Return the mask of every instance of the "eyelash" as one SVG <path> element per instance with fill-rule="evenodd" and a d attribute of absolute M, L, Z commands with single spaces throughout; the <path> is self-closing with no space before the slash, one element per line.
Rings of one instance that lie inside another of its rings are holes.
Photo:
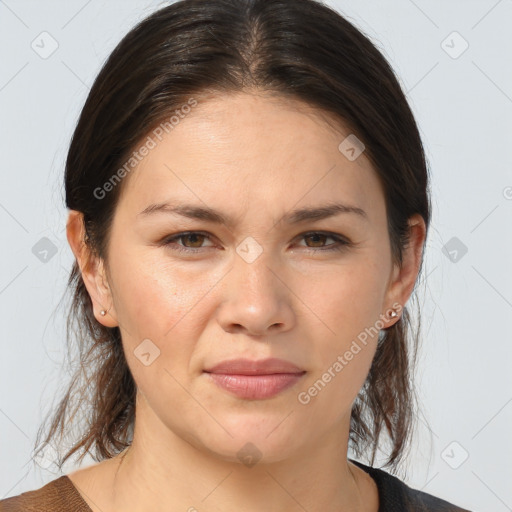
<path fill-rule="evenodd" d="M 199 231 L 190 231 L 188 232 L 183 232 L 167 237 L 160 242 L 159 245 L 167 247 L 177 252 L 194 253 L 200 252 L 203 248 L 190 248 L 175 244 L 173 242 L 191 235 L 198 235 L 203 236 L 209 240 L 211 240 L 210 236 L 207 233 Z M 309 232 L 299 235 L 301 238 L 305 238 L 309 236 L 318 235 L 325 236 L 328 238 L 332 238 L 337 243 L 330 244 L 327 248 L 323 247 L 316 248 L 310 247 L 305 247 L 307 251 L 317 252 L 322 251 L 341 251 L 352 244 L 351 242 L 333 233 L 317 231 Z"/>

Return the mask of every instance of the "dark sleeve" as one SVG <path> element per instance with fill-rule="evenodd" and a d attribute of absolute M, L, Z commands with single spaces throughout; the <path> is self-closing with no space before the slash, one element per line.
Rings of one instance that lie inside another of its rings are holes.
<path fill-rule="evenodd" d="M 375 468 L 351 459 L 350 460 L 371 475 L 378 487 L 380 504 L 379 508 L 379 512 L 476 512 L 465 509 L 422 491 L 411 488 L 407 484 L 397 477 L 379 468 Z"/>
<path fill-rule="evenodd" d="M 448 502 L 430 494 L 414 489 L 408 488 L 404 494 L 404 498 L 408 506 L 407 510 L 422 512 L 473 512 L 471 511 Z"/>
<path fill-rule="evenodd" d="M 407 504 L 407 511 L 424 512 L 473 512 L 468 510 L 467 510 L 427 493 L 407 487 L 404 493 L 404 500 Z"/>
<path fill-rule="evenodd" d="M 407 486 L 404 482 L 398 480 L 394 482 L 396 484 L 395 491 L 400 496 L 404 504 L 404 511 L 411 512 L 473 512 L 458 506 L 433 495 L 427 493 Z"/>

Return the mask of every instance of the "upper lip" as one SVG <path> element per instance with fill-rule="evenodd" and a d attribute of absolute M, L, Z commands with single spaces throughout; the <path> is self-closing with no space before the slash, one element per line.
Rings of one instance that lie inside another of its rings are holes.
<path fill-rule="evenodd" d="M 303 373 L 305 371 L 290 362 L 282 359 L 274 358 L 270 358 L 262 360 L 253 360 L 240 358 L 223 361 L 203 371 L 208 373 L 225 374 L 250 375 L 260 375 L 281 374 L 285 373 L 292 374 Z"/>

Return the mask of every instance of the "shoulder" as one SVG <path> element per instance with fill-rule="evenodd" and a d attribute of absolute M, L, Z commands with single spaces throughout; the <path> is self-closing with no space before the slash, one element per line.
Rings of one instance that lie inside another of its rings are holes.
<path fill-rule="evenodd" d="M 379 499 L 380 501 L 379 512 L 397 511 L 432 512 L 471 512 L 425 492 L 411 488 L 398 478 L 380 469 L 367 466 L 357 461 L 350 459 L 350 461 L 369 473 L 376 482 L 379 492 Z"/>
<path fill-rule="evenodd" d="M 90 508 L 85 503 L 67 476 L 65 475 L 51 481 L 39 489 L 28 491 L 15 496 L 0 500 L 0 512 L 67 512 L 71 510 L 78 512 L 90 512 Z"/>

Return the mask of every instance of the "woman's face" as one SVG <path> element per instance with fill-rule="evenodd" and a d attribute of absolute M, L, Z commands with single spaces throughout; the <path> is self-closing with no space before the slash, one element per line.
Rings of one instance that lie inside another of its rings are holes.
<path fill-rule="evenodd" d="M 119 325 L 128 364 L 138 387 L 137 420 L 161 442 L 178 436 L 194 446 L 230 461 L 250 457 L 274 462 L 311 448 L 324 437 L 347 438 L 352 404 L 366 378 L 376 349 L 378 330 L 398 320 L 387 317 L 394 302 L 400 308 L 408 298 L 417 273 L 418 257 L 413 261 L 405 278 L 392 263 L 383 190 L 365 154 L 350 138 L 339 147 L 351 131 L 335 130 L 300 102 L 245 94 L 201 100 L 175 127 L 159 139 L 150 133 L 155 142 L 127 177 L 113 221 L 108 256 L 108 293 L 88 287 L 95 301 L 97 320 L 108 326 Z M 292 363 L 303 373 L 268 376 L 213 376 L 205 371 L 224 361 L 241 358 L 257 361 L 275 357 Z M 323 215 L 294 215 L 299 209 L 318 209 L 340 203 L 360 210 Z M 203 212 L 213 210 L 230 222 L 224 225 Z M 187 206 L 190 216 L 172 212 L 172 208 Z M 104 306 L 109 312 L 104 318 L 98 314 Z M 181 232 L 196 233 L 177 238 Z M 191 215 L 200 208 L 204 215 Z"/>

